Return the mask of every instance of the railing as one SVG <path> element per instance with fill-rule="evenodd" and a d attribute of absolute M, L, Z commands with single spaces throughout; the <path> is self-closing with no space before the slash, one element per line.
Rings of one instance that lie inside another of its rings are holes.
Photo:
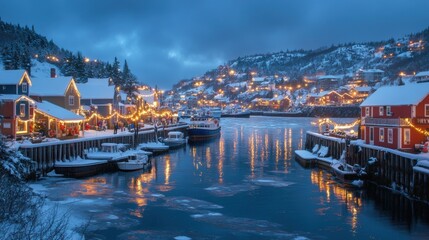
<path fill-rule="evenodd" d="M 374 125 L 393 126 L 401 126 L 408 125 L 405 120 L 406 119 L 398 118 L 378 118 L 366 117 L 362 119 L 362 125 Z"/>

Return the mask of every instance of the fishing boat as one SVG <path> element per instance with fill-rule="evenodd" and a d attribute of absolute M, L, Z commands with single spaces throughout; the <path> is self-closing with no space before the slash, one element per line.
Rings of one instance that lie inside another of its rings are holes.
<path fill-rule="evenodd" d="M 185 145 L 187 141 L 187 140 L 184 135 L 183 132 L 177 131 L 172 131 L 168 133 L 167 138 L 163 139 L 162 142 L 171 148 L 180 147 Z"/>
<path fill-rule="evenodd" d="M 57 161 L 54 165 L 54 169 L 56 174 L 61 174 L 67 177 L 81 178 L 95 175 L 100 172 L 103 171 L 107 164 L 107 160 L 79 159 L 81 158 L 70 161 L 62 162 Z"/>
<path fill-rule="evenodd" d="M 237 108 L 232 108 L 224 109 L 224 111 L 222 111 L 221 117 L 226 118 L 224 117 L 242 118 L 249 118 L 250 116 L 250 111 L 248 110 L 243 109 L 240 107 L 235 107 Z"/>
<path fill-rule="evenodd" d="M 157 142 L 152 142 L 142 143 L 138 145 L 138 148 L 143 150 L 151 152 L 154 154 L 158 154 L 166 152 L 169 150 L 169 146 L 161 142 L 155 141 Z"/>
<path fill-rule="evenodd" d="M 219 136 L 221 128 L 219 119 L 213 117 L 207 116 L 199 116 L 191 118 L 189 126 L 188 131 L 189 140 L 192 141 L 213 138 Z"/>
<path fill-rule="evenodd" d="M 145 153 L 141 152 L 135 152 L 134 154 L 130 155 L 126 161 L 121 162 L 117 162 L 117 165 L 120 171 L 133 171 L 147 168 L 150 164 L 148 157 Z"/>
<path fill-rule="evenodd" d="M 343 151 L 342 156 L 341 154 L 340 160 L 334 160 L 331 165 L 332 172 L 334 176 L 342 182 L 348 184 L 356 185 L 357 186 L 361 186 L 366 176 L 366 173 L 364 169 L 357 164 L 351 165 L 346 163 L 345 158 L 345 151 Z"/>

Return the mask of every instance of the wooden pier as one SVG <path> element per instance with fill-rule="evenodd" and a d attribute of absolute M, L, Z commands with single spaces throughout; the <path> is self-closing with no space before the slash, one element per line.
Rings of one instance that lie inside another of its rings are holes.
<path fill-rule="evenodd" d="M 179 131 L 186 132 L 188 124 L 179 124 L 158 128 L 156 137 L 155 128 L 149 128 L 143 129 L 136 134 L 132 132 L 125 132 L 120 134 L 116 134 L 92 137 L 87 137 L 65 140 L 52 141 L 35 144 L 24 144 L 20 145 L 19 149 L 22 154 L 35 162 L 35 171 L 44 175 L 53 170 L 56 161 L 65 161 L 74 159 L 78 157 L 84 158 L 84 149 L 100 148 L 102 143 L 110 142 L 111 143 L 120 143 L 132 145 L 146 142 L 153 141 L 159 137 L 166 135 L 170 131 Z"/>
<path fill-rule="evenodd" d="M 429 155 L 425 154 L 413 154 L 387 148 L 380 147 L 363 143 L 361 140 L 347 141 L 345 139 L 332 137 L 312 132 L 307 132 L 305 144 L 305 149 L 310 151 L 317 143 L 320 146 L 326 146 L 329 148 L 328 155 L 334 159 L 339 159 L 343 150 L 346 150 L 346 162 L 351 165 L 358 164 L 366 169 L 368 176 L 368 180 L 377 184 L 391 188 L 395 190 L 409 195 L 422 200 L 429 201 Z M 426 163 L 426 160 L 428 164 L 420 164 L 416 168 L 417 162 Z"/>

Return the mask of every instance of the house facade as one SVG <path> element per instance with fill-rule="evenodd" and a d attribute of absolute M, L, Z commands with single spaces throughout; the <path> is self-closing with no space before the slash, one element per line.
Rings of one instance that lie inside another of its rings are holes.
<path fill-rule="evenodd" d="M 10 138 L 15 138 L 19 136 L 26 135 L 33 132 L 32 125 L 33 118 L 34 114 L 35 102 L 27 96 L 23 95 L 9 94 L 0 95 L 0 114 L 2 118 L 0 122 L 0 133 Z"/>
<path fill-rule="evenodd" d="M 5 94 L 24 95 L 29 96 L 30 91 L 30 87 L 32 84 L 31 80 L 28 74 L 25 70 L 0 70 L 0 94 Z"/>
<path fill-rule="evenodd" d="M 32 98 L 39 102 L 44 101 L 48 101 L 59 106 L 75 113 L 79 113 L 80 109 L 80 93 L 78 89 L 74 79 L 70 76 L 71 77 L 37 78 L 33 78 L 33 82 L 32 91 L 30 95 Z"/>
<path fill-rule="evenodd" d="M 415 144 L 419 144 L 428 141 L 429 125 L 429 83 L 422 83 L 420 84 L 411 84 L 400 86 L 381 87 L 371 95 L 360 105 L 361 109 L 361 135 L 363 140 L 368 144 L 407 151 L 414 151 Z"/>

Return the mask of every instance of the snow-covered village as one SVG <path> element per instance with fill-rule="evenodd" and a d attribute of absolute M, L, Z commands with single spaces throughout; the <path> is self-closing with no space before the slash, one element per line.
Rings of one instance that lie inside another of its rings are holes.
<path fill-rule="evenodd" d="M 17 0 L 0 4 L 0 239 L 353 239 L 428 239 L 429 231 L 429 31 L 428 1 L 388 1 L 345 3 L 338 0 L 323 3 L 313 0 L 306 2 L 274 1 L 130 1 L 97 3 Z"/>

